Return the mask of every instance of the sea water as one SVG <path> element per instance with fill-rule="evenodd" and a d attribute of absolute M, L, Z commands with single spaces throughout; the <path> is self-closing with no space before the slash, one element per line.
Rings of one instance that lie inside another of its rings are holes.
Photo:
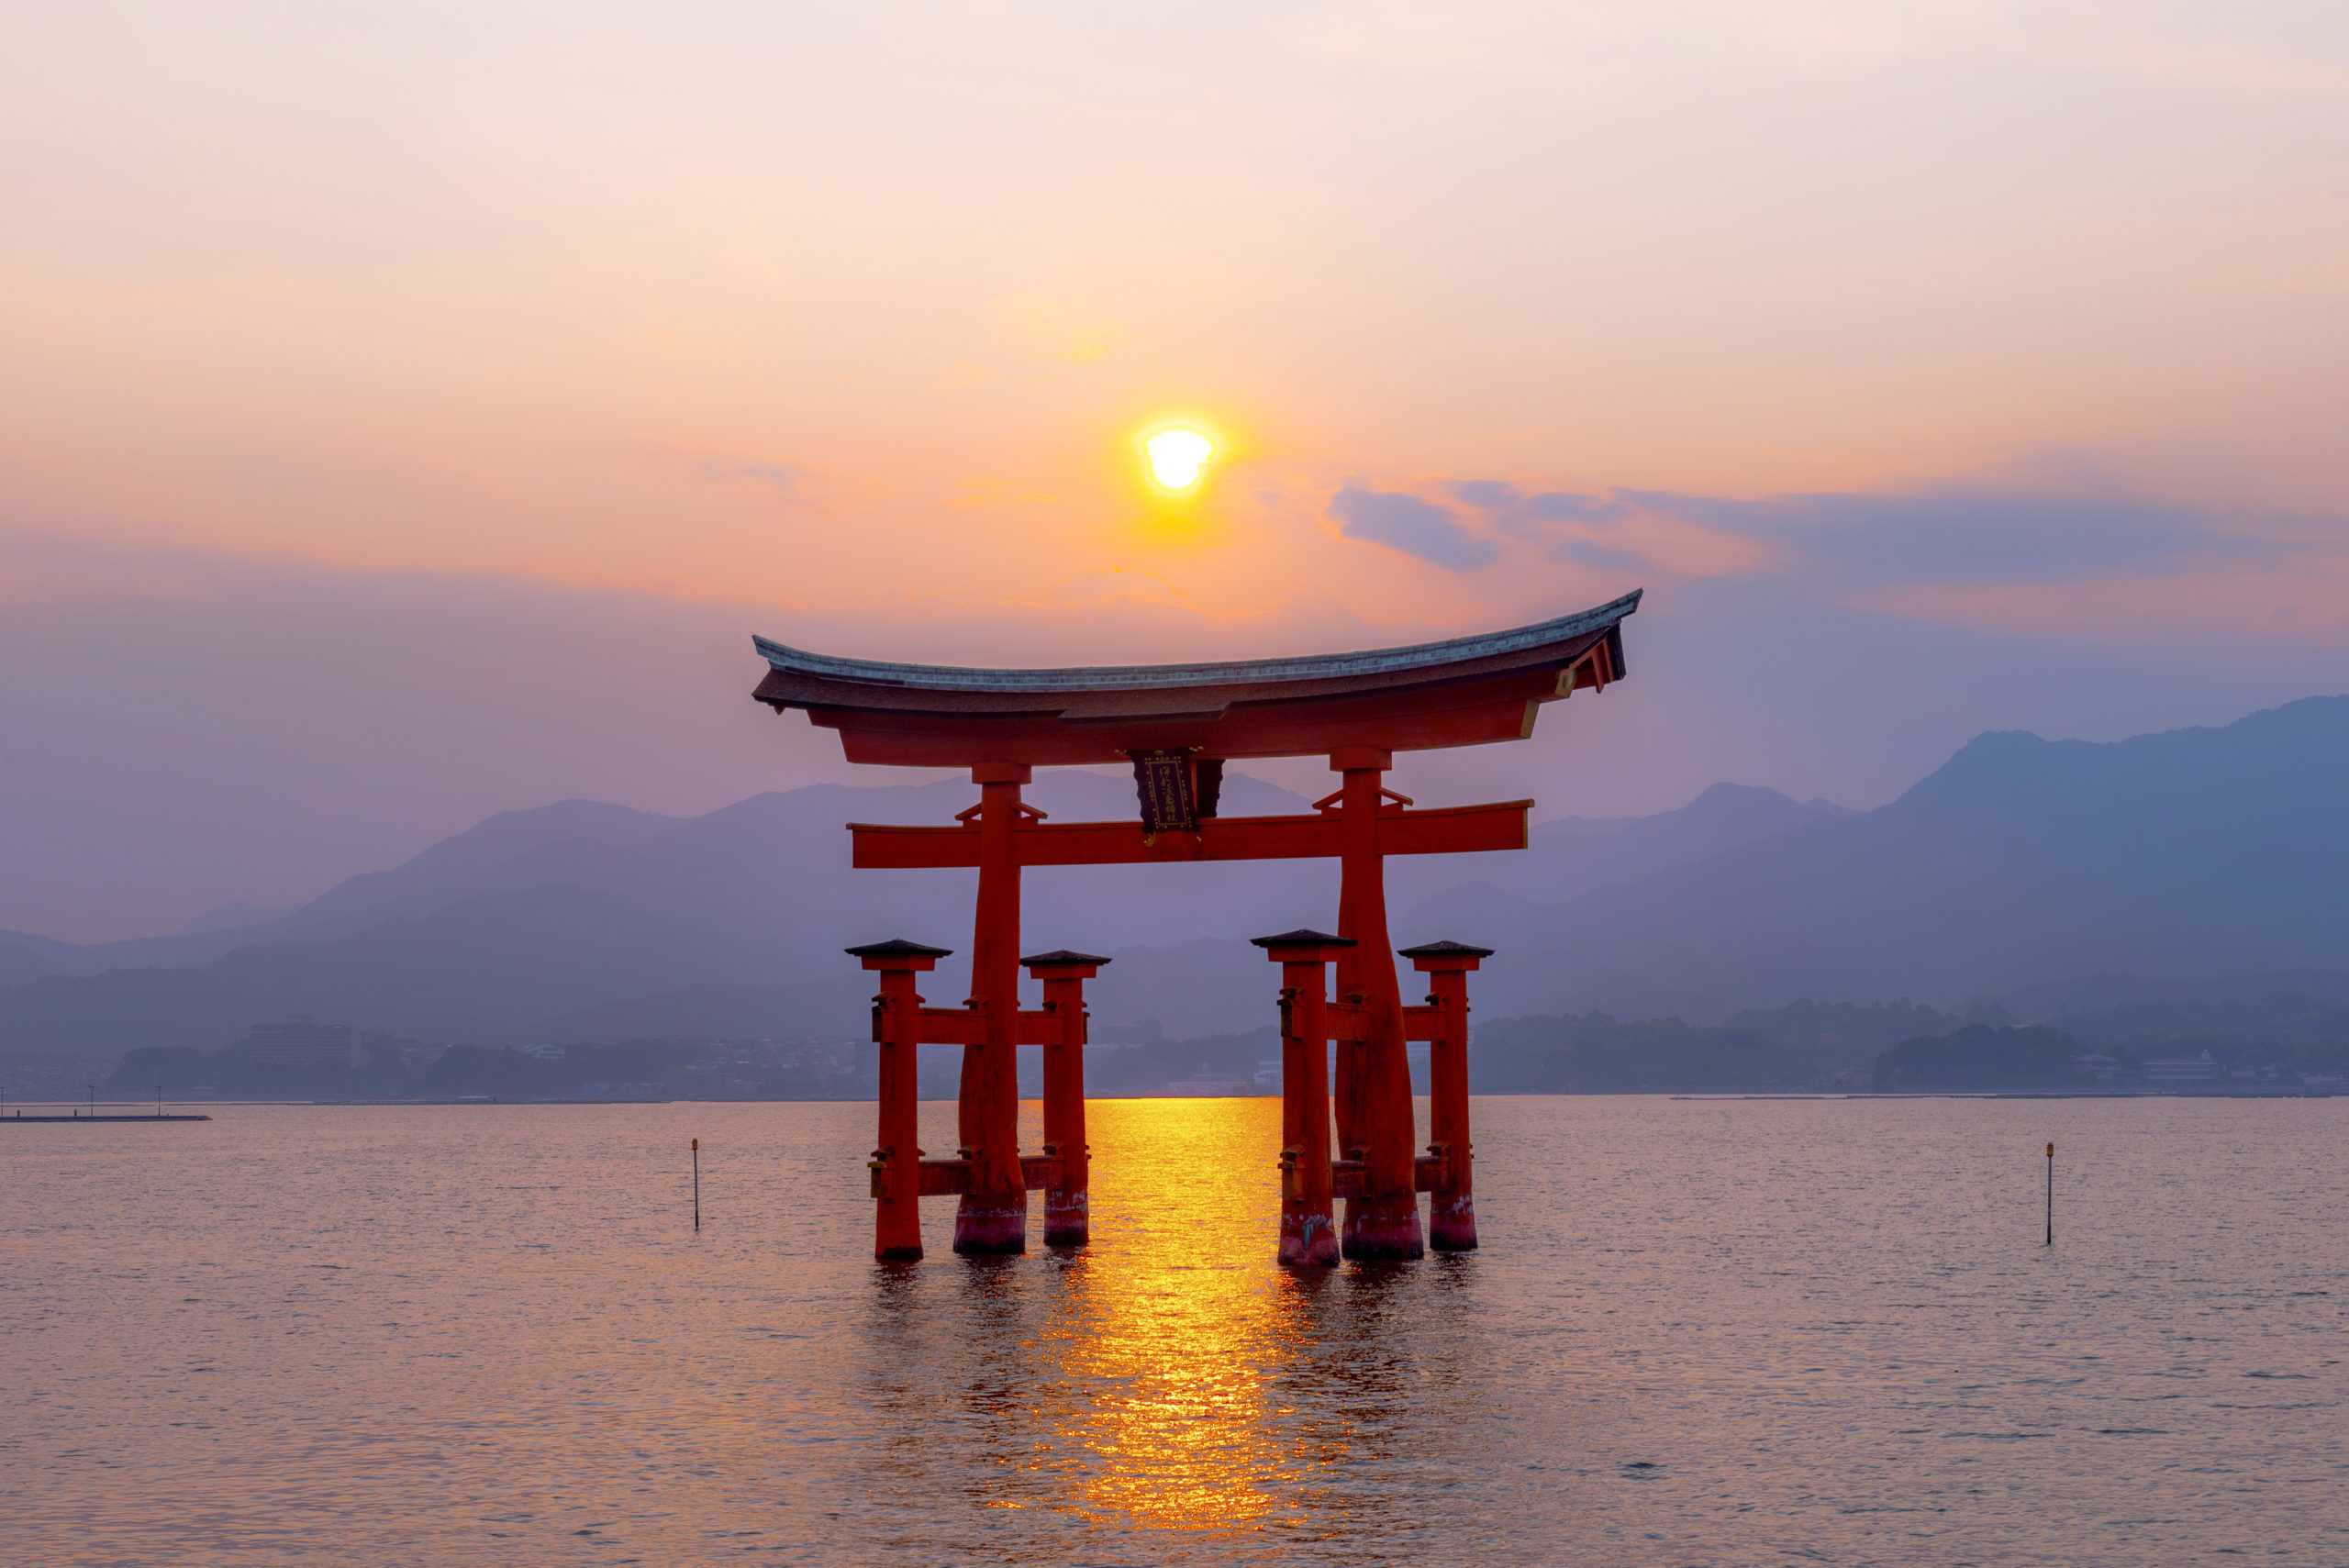
<path fill-rule="evenodd" d="M 1705 1100 L 1526 1096 L 1474 1103 L 1481 1251 L 1297 1274 L 1275 1266 L 1276 1101 L 1097 1101 L 1091 1247 L 972 1262 L 950 1254 L 952 1199 L 925 1204 L 926 1262 L 882 1265 L 870 1259 L 869 1105 L 219 1108 L 209 1124 L 30 1124 L 0 1131 L 0 1559 L 28 1562 L 1306 1562 L 2314 1564 L 2348 1562 L 2349 1100 Z M 2055 1141 L 2055 1245 L 2043 1246 L 2046 1140 Z M 952 1148 L 952 1106 L 929 1105 L 924 1142 Z M 690 1139 L 700 1139 L 703 1229 L 693 1230 Z"/>

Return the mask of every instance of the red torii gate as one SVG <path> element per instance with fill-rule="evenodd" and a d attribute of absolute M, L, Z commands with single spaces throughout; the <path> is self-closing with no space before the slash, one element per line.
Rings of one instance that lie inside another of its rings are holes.
<path fill-rule="evenodd" d="M 970 1000 L 959 1010 L 923 1006 L 913 979 L 950 951 L 898 940 L 848 950 L 882 978 L 874 1027 L 881 1049 L 880 1134 L 871 1167 L 878 1257 L 919 1258 L 918 1198 L 959 1195 L 953 1250 L 963 1254 L 1024 1251 L 1028 1191 L 1044 1190 L 1048 1245 L 1087 1240 L 1082 986 L 1108 959 L 1064 951 L 1019 958 L 1019 873 L 1024 866 L 1335 857 L 1342 866 L 1338 935 L 1302 930 L 1257 940 L 1284 970 L 1283 1262 L 1421 1255 L 1417 1192 L 1432 1193 L 1432 1244 L 1444 1250 L 1475 1246 L 1467 1118 L 1465 977 L 1490 951 L 1445 942 L 1404 951 L 1435 987 L 1427 1006 L 1404 1006 L 1388 943 L 1382 862 L 1386 855 L 1521 849 L 1531 801 L 1423 810 L 1383 784 L 1396 751 L 1527 739 L 1542 704 L 1623 678 L 1620 622 L 1637 608 L 1638 592 L 1595 609 L 1508 631 L 1403 648 L 1309 658 L 1163 666 L 998 671 L 831 658 L 755 639 L 771 668 L 755 698 L 840 731 L 849 762 L 969 769 L 982 799 L 952 827 L 849 826 L 858 868 L 978 868 Z M 1237 758 L 1326 754 L 1342 784 L 1309 814 L 1238 818 L 1216 815 L 1223 762 Z M 1141 821 L 1054 824 L 1019 798 L 1036 766 L 1133 762 L 1143 806 Z M 915 1145 L 916 1047 L 923 1042 L 963 1045 L 956 1158 L 925 1160 Z M 1026 1158 L 1018 1150 L 1017 1045 L 1045 1047 L 1044 1151 Z M 1416 1155 L 1406 1040 L 1431 1041 L 1431 1154 Z M 1042 1010 L 1018 1007 L 1021 966 L 1045 984 Z M 1347 1198 L 1342 1247 L 1330 1222 L 1334 1196 Z M 1337 1041 L 1335 1095 L 1326 1086 L 1325 1050 Z M 1339 1000 L 1329 998 L 1324 975 L 1334 960 Z M 1328 1144 L 1334 1108 L 1340 1154 Z"/>

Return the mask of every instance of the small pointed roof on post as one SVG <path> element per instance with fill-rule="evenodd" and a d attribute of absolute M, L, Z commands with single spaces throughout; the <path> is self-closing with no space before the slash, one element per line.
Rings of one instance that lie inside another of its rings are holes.
<path fill-rule="evenodd" d="M 1355 940 L 1302 928 L 1276 935 L 1252 939 L 1252 943 L 1266 950 L 1268 958 L 1276 962 L 1327 962 L 1336 958 L 1344 951 L 1360 945 Z"/>
<path fill-rule="evenodd" d="M 1425 973 L 1445 970 L 1476 970 L 1484 957 L 1493 956 L 1496 950 L 1445 940 L 1397 950 L 1399 955 L 1413 960 L 1416 970 Z"/>
<path fill-rule="evenodd" d="M 938 959 L 952 955 L 953 950 L 928 946 L 896 937 L 885 941 L 847 948 L 844 951 L 862 960 L 866 970 L 907 970 L 929 971 Z"/>
<path fill-rule="evenodd" d="M 804 708 L 815 724 L 838 729 L 851 762 L 959 768 L 1009 762 L 1033 765 L 1112 764 L 1137 750 L 1191 750 L 1212 758 L 1318 755 L 1353 745 L 1397 751 L 1523 739 L 1541 704 L 1624 678 L 1620 625 L 1640 605 L 1636 591 L 1601 606 L 1518 628 L 1416 645 L 1297 658 L 1162 665 L 1019 669 L 932 666 L 843 658 L 753 639 L 771 669 L 753 696 L 779 711 Z"/>
<path fill-rule="evenodd" d="M 1109 957 L 1079 952 L 1069 950 L 1055 950 L 1049 952 L 1024 957 L 1018 962 L 1037 979 L 1090 979 L 1099 967 L 1113 962 Z"/>

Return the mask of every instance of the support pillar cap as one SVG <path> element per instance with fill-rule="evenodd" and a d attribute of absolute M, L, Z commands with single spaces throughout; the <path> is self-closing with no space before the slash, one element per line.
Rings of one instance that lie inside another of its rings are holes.
<path fill-rule="evenodd" d="M 885 941 L 848 948 L 844 951 L 862 960 L 866 969 L 880 971 L 927 971 L 932 969 L 938 959 L 952 955 L 952 950 L 931 947 L 897 937 Z"/>
<path fill-rule="evenodd" d="M 1355 940 L 1305 929 L 1299 929 L 1286 933 L 1252 939 L 1252 944 L 1264 948 L 1274 962 L 1329 962 L 1344 951 L 1359 945 Z"/>
<path fill-rule="evenodd" d="M 1397 950 L 1399 955 L 1413 960 L 1415 968 L 1422 972 L 1476 969 L 1482 958 L 1494 956 L 1495 950 L 1446 940 Z"/>
<path fill-rule="evenodd" d="M 1036 979 L 1091 978 L 1099 967 L 1113 962 L 1109 957 L 1079 952 L 1068 950 L 1057 950 L 1023 958 L 1018 962 Z"/>

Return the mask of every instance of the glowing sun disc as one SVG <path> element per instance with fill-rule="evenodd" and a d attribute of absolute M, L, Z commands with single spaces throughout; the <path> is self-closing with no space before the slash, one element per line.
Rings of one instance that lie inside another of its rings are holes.
<path fill-rule="evenodd" d="M 1197 430 L 1175 427 L 1151 434 L 1143 443 L 1152 481 L 1164 489 L 1176 492 L 1186 490 L 1197 484 L 1216 450 L 1213 441 Z"/>

